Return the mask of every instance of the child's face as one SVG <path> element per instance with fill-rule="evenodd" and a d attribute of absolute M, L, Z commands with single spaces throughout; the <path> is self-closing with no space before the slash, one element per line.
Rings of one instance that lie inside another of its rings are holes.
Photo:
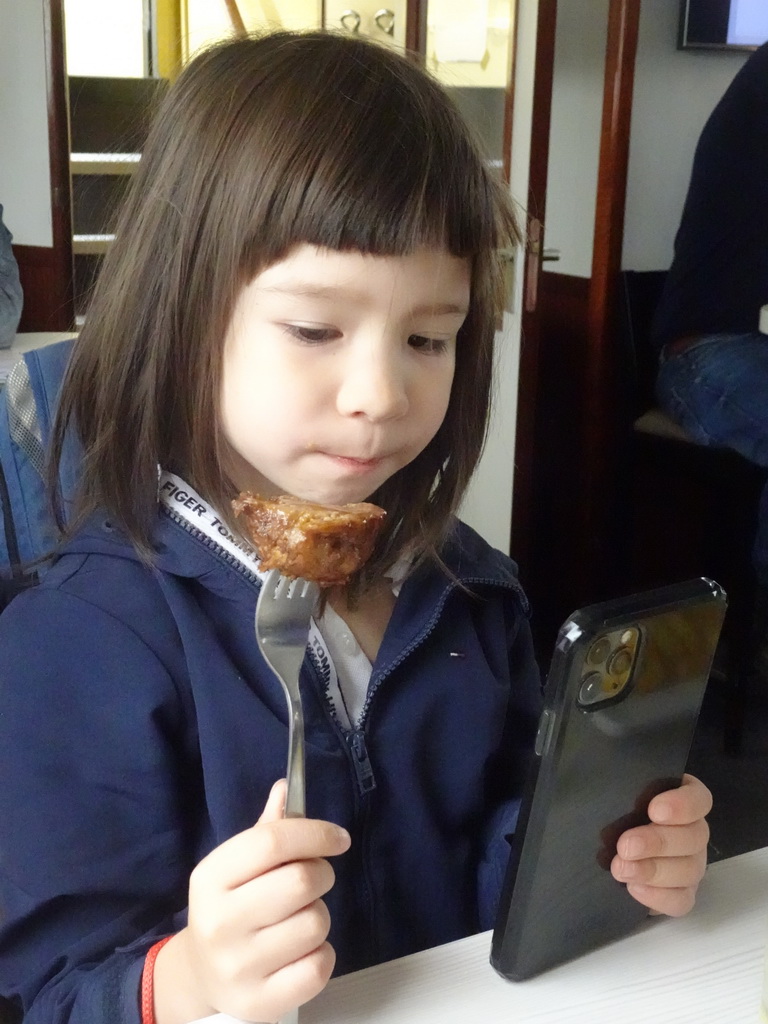
<path fill-rule="evenodd" d="M 225 341 L 222 398 L 223 429 L 231 450 L 230 471 L 238 487 L 272 497 L 283 492 L 326 504 L 341 504 L 366 499 L 390 476 L 413 460 L 428 444 L 442 423 L 449 401 L 454 370 L 456 335 L 466 316 L 470 297 L 470 263 L 440 250 L 421 249 L 402 257 L 381 257 L 299 245 L 283 260 L 262 271 L 240 294 Z"/>

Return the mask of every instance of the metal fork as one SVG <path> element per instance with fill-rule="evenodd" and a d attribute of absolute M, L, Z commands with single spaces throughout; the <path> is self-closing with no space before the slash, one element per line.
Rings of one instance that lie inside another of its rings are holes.
<path fill-rule="evenodd" d="M 271 570 L 263 581 L 256 608 L 255 621 L 256 638 L 265 659 L 282 684 L 288 704 L 289 718 L 289 744 L 286 776 L 287 786 L 285 817 L 305 817 L 305 758 L 303 713 L 299 687 L 299 672 L 306 651 L 311 616 L 319 593 L 317 585 L 302 579 L 289 580 L 276 570 Z"/>

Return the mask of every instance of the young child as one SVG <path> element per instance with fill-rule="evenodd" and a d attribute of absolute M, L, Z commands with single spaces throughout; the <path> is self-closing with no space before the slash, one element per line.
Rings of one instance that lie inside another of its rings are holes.
<path fill-rule="evenodd" d="M 495 252 L 516 238 L 508 199 L 440 87 L 411 62 L 371 43 L 322 33 L 280 34 L 222 44 L 196 58 L 175 83 L 153 129 L 63 386 L 57 437 L 76 429 L 85 453 L 83 491 L 64 545 L 42 583 L 16 598 L 0 619 L 0 992 L 23 1006 L 25 1024 L 179 1024 L 220 1011 L 251 1022 L 273 1020 L 319 993 L 332 973 L 354 970 L 491 927 L 539 709 L 540 692 L 523 595 L 512 563 L 454 518 L 485 434 L 500 278 Z M 372 560 L 346 592 L 333 591 L 313 627 L 301 678 L 307 743 L 307 819 L 282 819 L 288 719 L 282 689 L 262 659 L 252 632 L 260 568 L 231 515 L 230 500 L 242 489 L 340 504 L 368 498 L 387 509 L 387 525 Z M 624 833 L 612 870 L 648 908 L 677 915 L 690 909 L 705 862 L 709 793 L 689 778 L 651 803 L 653 824 Z"/>

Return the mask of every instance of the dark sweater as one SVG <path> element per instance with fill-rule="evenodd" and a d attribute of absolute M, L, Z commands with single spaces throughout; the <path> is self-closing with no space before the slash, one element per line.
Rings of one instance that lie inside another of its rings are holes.
<path fill-rule="evenodd" d="M 768 42 L 757 50 L 737 74 L 704 127 L 696 149 L 689 188 L 675 243 L 675 252 L 653 328 L 654 340 L 659 348 L 674 338 L 689 335 L 756 332 L 760 307 L 768 302 Z"/>

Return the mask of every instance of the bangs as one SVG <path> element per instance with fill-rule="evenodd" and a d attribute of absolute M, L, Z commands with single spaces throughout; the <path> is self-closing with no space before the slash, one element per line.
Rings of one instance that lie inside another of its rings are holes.
<path fill-rule="evenodd" d="M 259 40 L 260 47 L 271 52 L 269 78 L 254 73 L 253 40 L 243 41 L 242 61 L 251 65 L 249 76 L 236 66 L 237 44 L 228 46 L 223 74 L 232 76 L 232 97 L 227 111 L 209 111 L 221 124 L 214 179 L 207 208 L 219 231 L 223 219 L 231 242 L 239 238 L 243 272 L 249 275 L 278 260 L 297 244 L 376 255 L 401 256 L 421 246 L 446 249 L 461 259 L 504 246 L 502 184 L 489 169 L 460 115 L 442 88 L 411 63 L 377 44 L 310 33 L 285 39 L 280 34 Z M 201 127 L 210 139 L 210 123 Z"/>
<path fill-rule="evenodd" d="M 272 153 L 277 181 L 262 229 L 287 246 L 301 242 L 337 250 L 353 250 L 378 255 L 404 255 L 418 246 L 445 247 L 455 256 L 467 257 L 497 245 L 497 212 L 481 156 L 468 145 L 466 131 L 440 92 L 432 111 L 414 103 L 403 82 L 381 84 L 355 64 L 333 85 L 333 96 L 317 96 L 318 108 L 331 104 L 335 116 L 320 134 L 317 129 L 319 110 L 307 109 L 291 134 Z M 393 93 L 392 84 L 398 85 L 400 104 L 382 101 Z"/>

